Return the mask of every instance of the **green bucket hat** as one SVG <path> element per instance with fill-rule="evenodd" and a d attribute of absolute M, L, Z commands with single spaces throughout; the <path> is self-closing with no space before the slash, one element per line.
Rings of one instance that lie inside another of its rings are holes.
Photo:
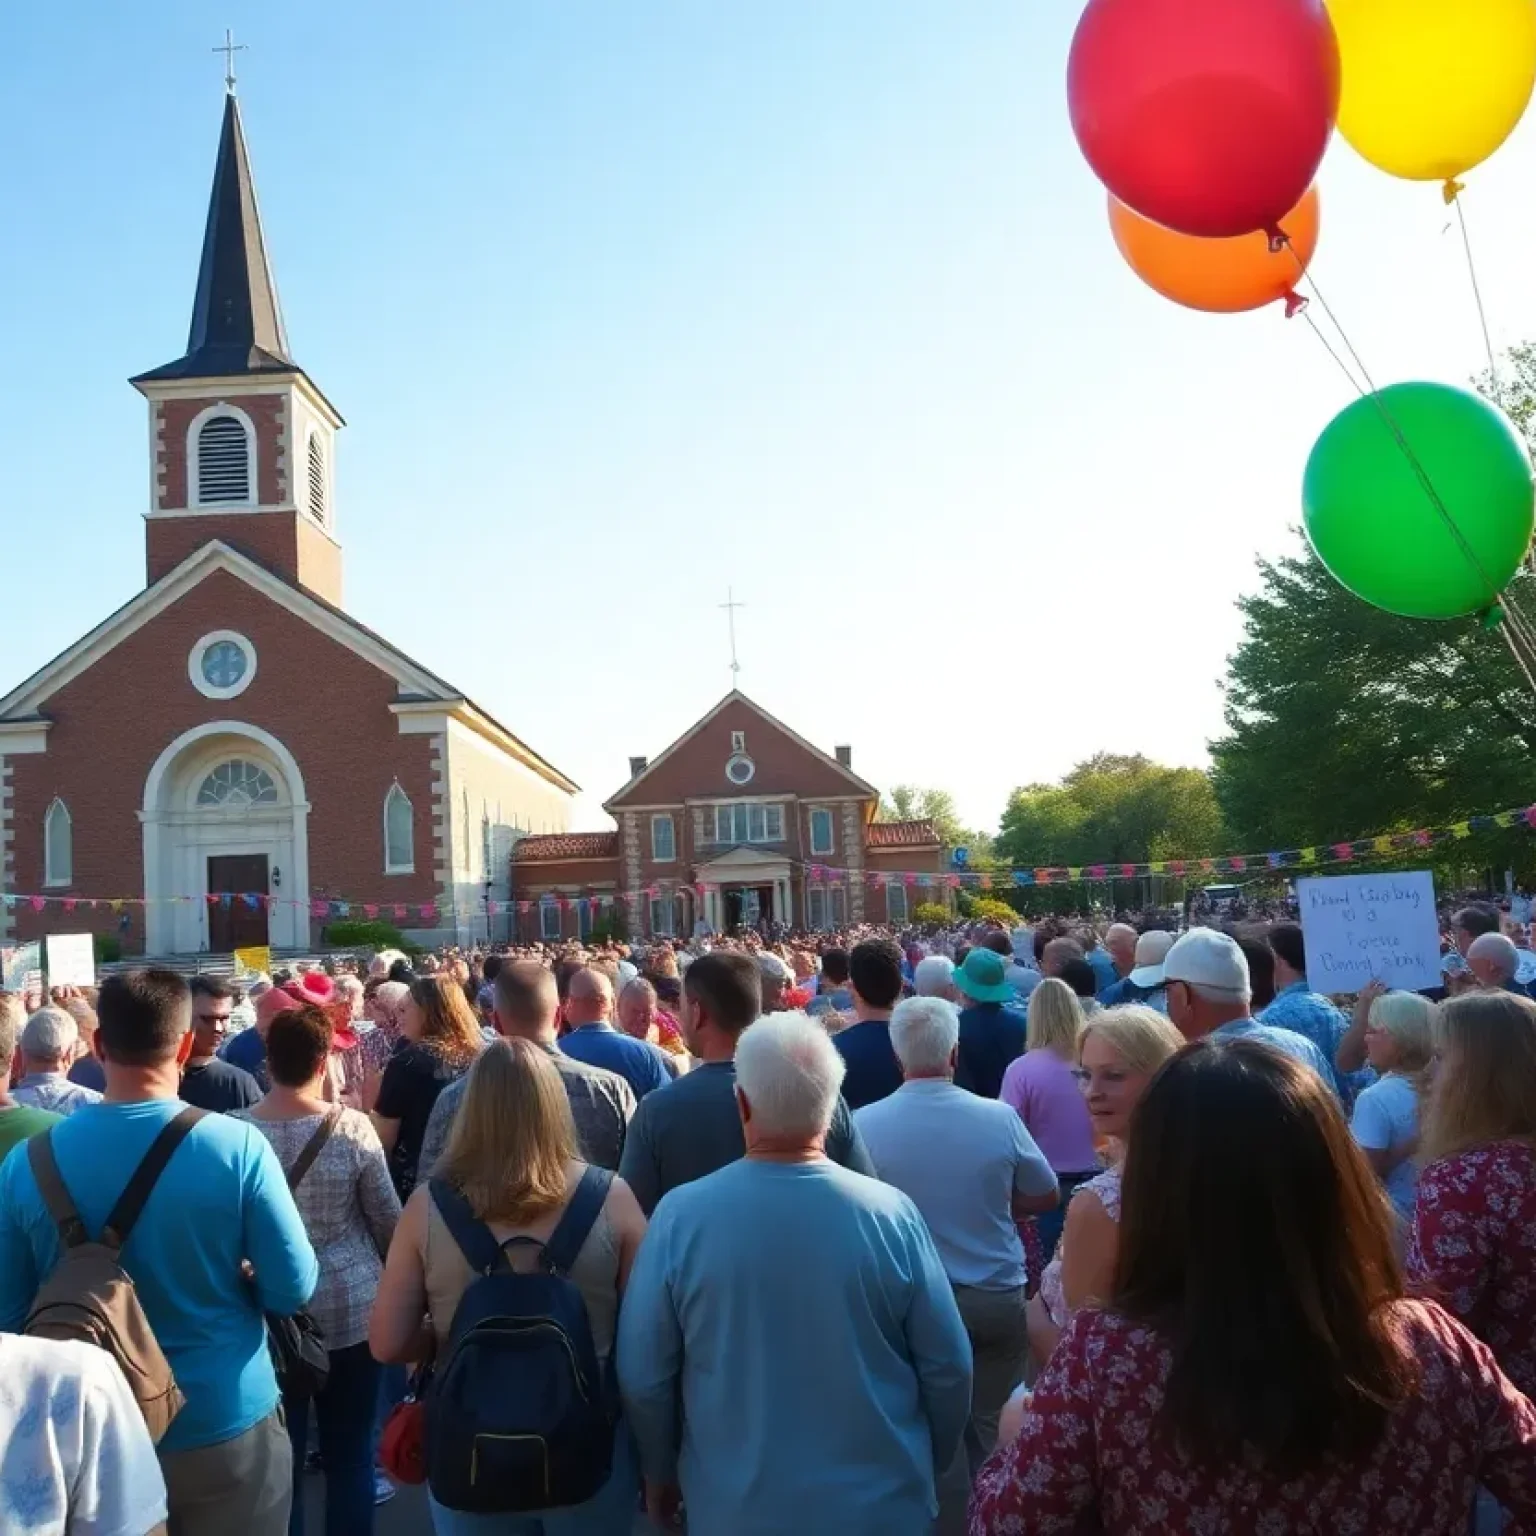
<path fill-rule="evenodd" d="M 966 996 L 978 1002 L 1008 1002 L 1015 996 L 1014 988 L 1006 981 L 1006 966 L 1002 956 L 989 949 L 975 948 L 967 954 L 963 963 L 954 973 L 954 984 Z"/>

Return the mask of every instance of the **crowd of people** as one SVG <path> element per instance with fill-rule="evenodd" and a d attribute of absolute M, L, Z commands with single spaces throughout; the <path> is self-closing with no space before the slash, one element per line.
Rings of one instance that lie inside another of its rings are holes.
<path fill-rule="evenodd" d="M 1529 941 L 1492 905 L 1448 913 L 1445 987 L 1330 1000 L 1309 988 L 1303 930 L 1282 910 L 1212 928 L 1155 913 L 917 930 L 546 946 L 330 961 L 231 985 L 147 968 L 43 998 L 0 997 L 0 1530 L 301 1534 L 305 1475 L 323 1476 L 327 1536 L 365 1535 L 398 1481 L 421 1482 L 439 1535 L 625 1536 L 639 1514 L 707 1536 L 781 1533 L 1396 1532 L 1442 1536 L 1536 1526 L 1536 1009 L 1519 978 Z"/>

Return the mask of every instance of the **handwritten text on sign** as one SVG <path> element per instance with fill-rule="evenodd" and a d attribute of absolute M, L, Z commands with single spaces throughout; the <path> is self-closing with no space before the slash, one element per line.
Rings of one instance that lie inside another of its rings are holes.
<path fill-rule="evenodd" d="M 1356 992 L 1374 978 L 1395 989 L 1418 990 L 1441 986 L 1440 935 L 1431 873 L 1415 873 L 1299 879 L 1296 886 L 1306 949 L 1308 980 L 1315 991 L 1326 994 Z"/>

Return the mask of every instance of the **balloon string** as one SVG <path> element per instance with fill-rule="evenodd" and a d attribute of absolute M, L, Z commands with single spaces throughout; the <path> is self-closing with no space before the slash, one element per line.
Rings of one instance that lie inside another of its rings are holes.
<path fill-rule="evenodd" d="M 1300 312 L 1303 319 L 1321 344 L 1338 366 L 1352 387 L 1364 398 L 1366 393 L 1351 371 L 1349 366 L 1319 327 L 1316 321 L 1309 311 L 1304 309 Z"/>
<path fill-rule="evenodd" d="M 1315 279 L 1288 241 L 1287 246 L 1324 313 L 1331 322 L 1369 389 L 1368 393 L 1351 377 L 1351 381 L 1362 397 L 1370 400 L 1382 418 L 1453 539 L 1484 586 L 1491 604 L 1497 601 L 1499 592 L 1445 505 L 1427 472 L 1395 419 L 1386 406 L 1366 366 L 1327 301 Z"/>
<path fill-rule="evenodd" d="M 1456 196 L 1453 201 L 1462 237 L 1473 294 L 1484 341 L 1495 398 L 1501 393 L 1498 374 L 1498 369 L 1485 307 L 1477 274 L 1462 199 Z"/>
<path fill-rule="evenodd" d="M 1521 653 L 1521 649 L 1508 625 L 1500 624 L 1499 631 L 1507 645 L 1532 694 L 1536 696 L 1536 676 Z"/>

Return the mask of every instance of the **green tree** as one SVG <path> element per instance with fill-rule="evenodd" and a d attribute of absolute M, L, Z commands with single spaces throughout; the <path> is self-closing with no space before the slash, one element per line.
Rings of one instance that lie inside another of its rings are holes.
<path fill-rule="evenodd" d="M 929 819 L 935 823 L 941 842 L 947 847 L 967 847 L 972 855 L 971 864 L 975 868 L 978 858 L 986 859 L 992 840 L 988 834 L 965 827 L 956 808 L 953 797 L 947 790 L 898 784 L 880 801 L 879 818 L 888 821 Z"/>
<path fill-rule="evenodd" d="M 1536 715 L 1531 697 L 1501 640 L 1472 620 L 1443 622 L 1402 619 L 1372 607 L 1341 588 L 1306 544 L 1296 555 L 1260 564 L 1261 589 L 1239 602 L 1245 629 L 1226 676 L 1226 735 L 1212 744 L 1213 780 L 1223 815 L 1241 849 L 1287 848 L 1444 823 L 1520 804 L 1535 792 Z M 1496 862 L 1525 846 L 1523 839 L 1506 835 L 1463 845 L 1467 863 Z M 1536 582 L 1517 577 L 1517 595 L 1527 608 Z"/>
<path fill-rule="evenodd" d="M 1138 863 L 1170 857 L 1201 856 L 1221 851 L 1221 816 L 1208 774 L 1199 769 L 1163 766 L 1139 755 L 1099 754 L 1077 766 L 1057 784 L 1033 784 L 1012 791 L 994 850 L 1011 867 Z"/>

